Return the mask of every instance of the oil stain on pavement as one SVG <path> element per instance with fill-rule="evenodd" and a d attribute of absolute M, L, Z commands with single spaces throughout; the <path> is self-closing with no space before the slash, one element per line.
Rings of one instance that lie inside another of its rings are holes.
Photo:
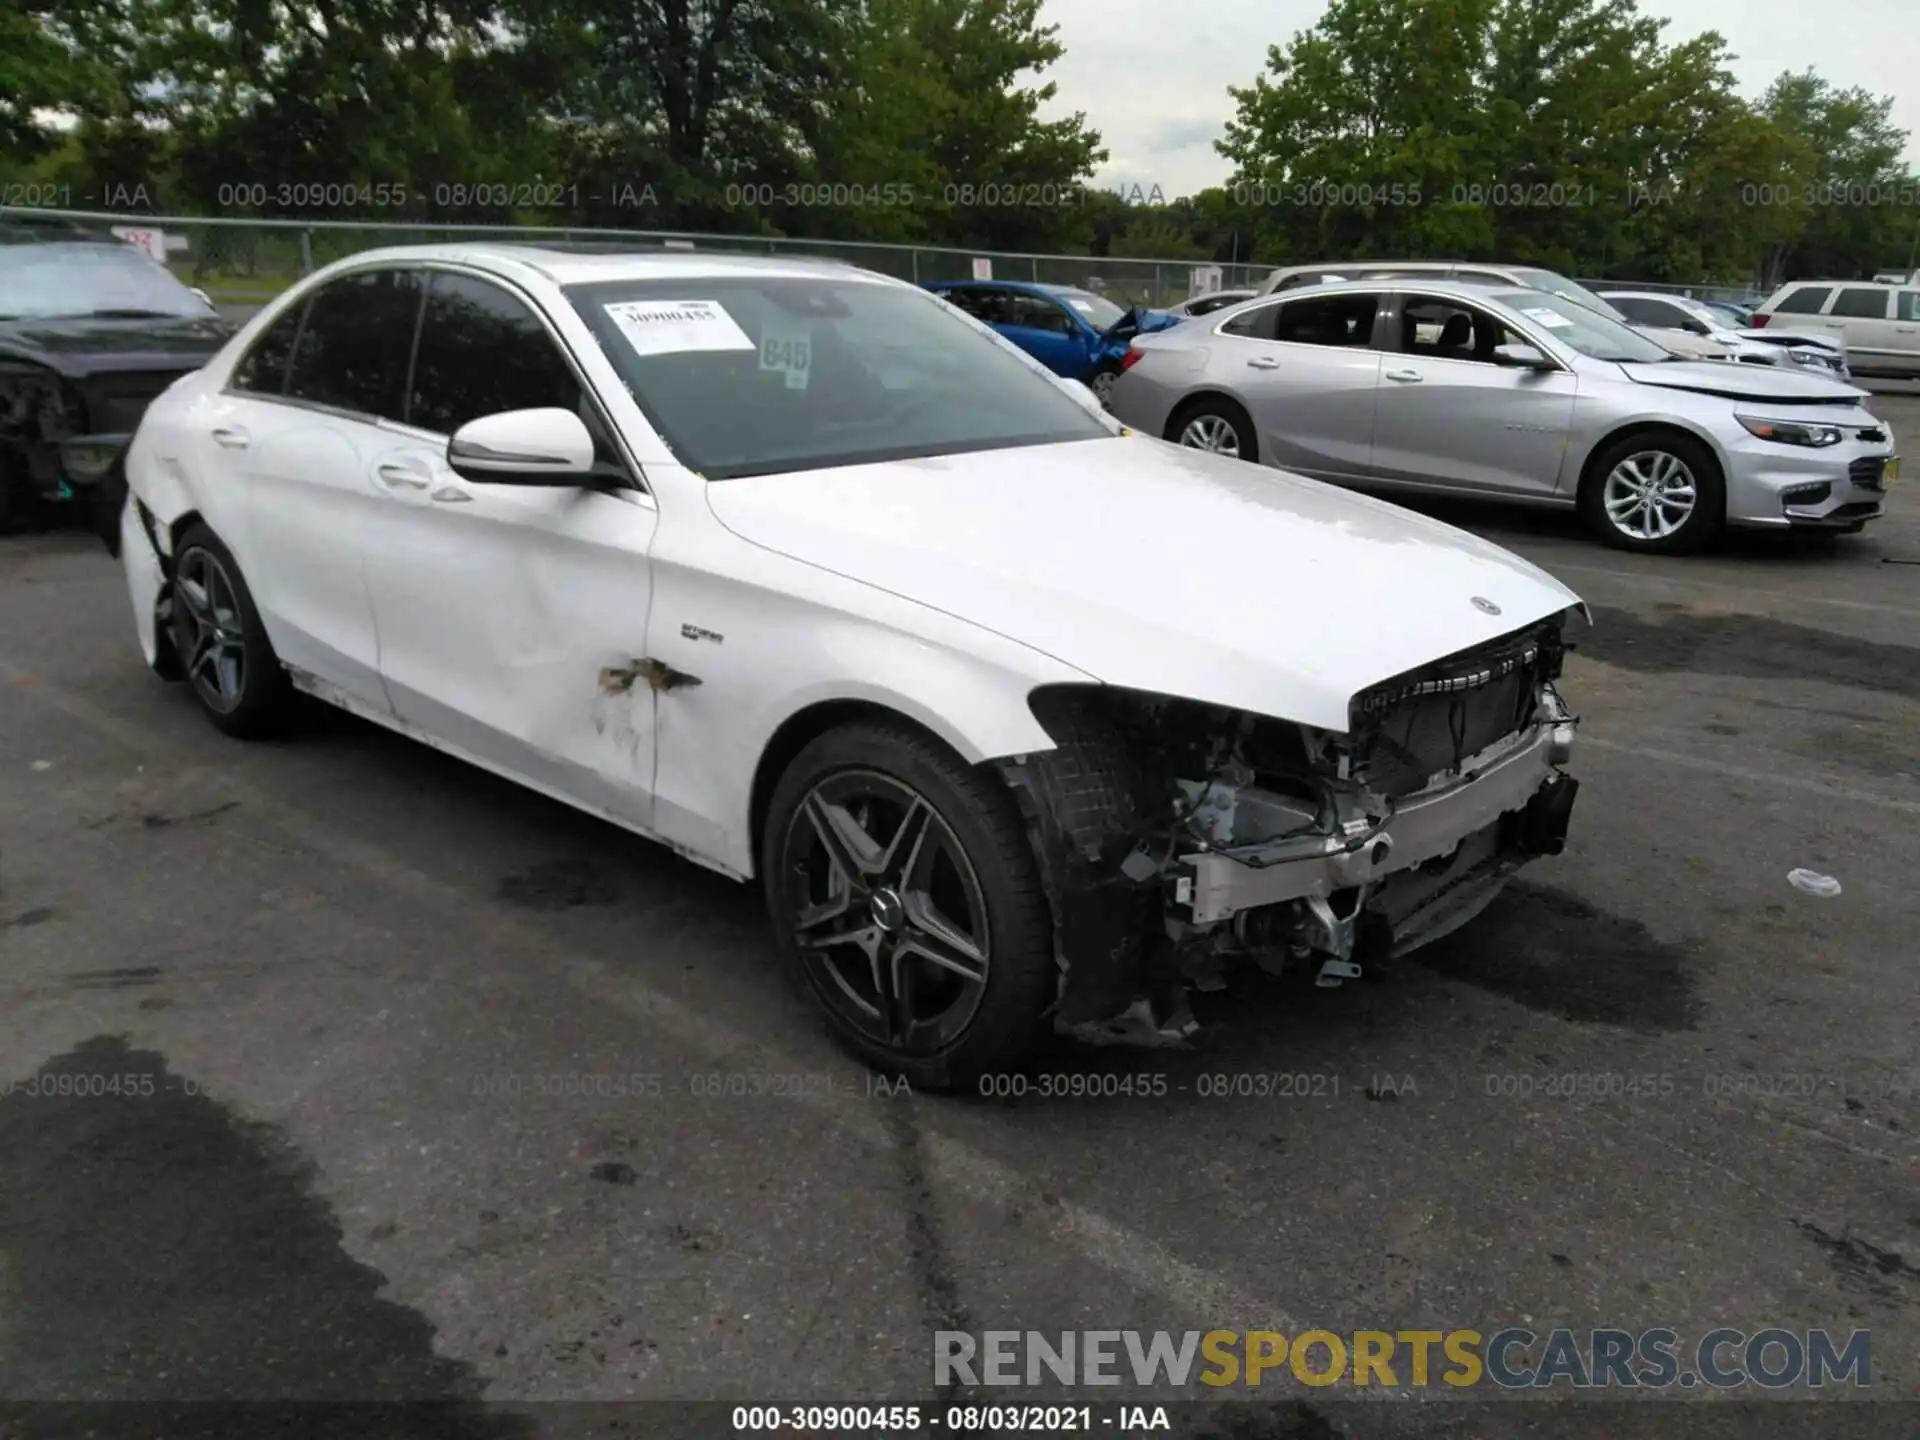
<path fill-rule="evenodd" d="M 1474 924 L 1419 951 L 1415 959 L 1435 971 L 1502 995 L 1527 1007 L 1576 1022 L 1608 1024 L 1645 1033 L 1695 1028 L 1701 1015 L 1694 980 L 1694 957 L 1686 948 L 1660 941 L 1641 922 L 1608 914 L 1576 896 L 1547 886 L 1518 880 Z"/>
<path fill-rule="evenodd" d="M 0 1330 L 0 1433 L 9 1414 L 28 1435 L 175 1436 L 257 1433 L 305 1437 L 391 1436 L 398 1440 L 516 1440 L 536 1434 L 526 1418 L 481 1407 L 481 1380 L 467 1364 L 434 1353 L 432 1325 L 417 1312 L 379 1296 L 385 1277 L 346 1253 L 339 1223 L 310 1187 L 311 1170 L 270 1129 L 235 1118 L 167 1065 L 164 1055 L 100 1035 L 45 1063 L 30 1081 L 14 1080 L 0 1108 Z M 284 1402 L 235 1410 L 229 1402 Z"/>
<path fill-rule="evenodd" d="M 1625 609 L 1597 607 L 1592 629 L 1577 635 L 1575 649 L 1580 656 L 1637 672 L 1713 674 L 1766 681 L 1803 680 L 1920 699 L 1920 649 L 1865 640 L 1752 613 L 1670 612 L 1662 622 L 1653 622 Z"/>

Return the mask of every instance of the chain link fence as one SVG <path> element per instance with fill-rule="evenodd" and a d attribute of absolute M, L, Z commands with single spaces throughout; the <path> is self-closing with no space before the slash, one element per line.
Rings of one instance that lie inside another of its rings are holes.
<path fill-rule="evenodd" d="M 614 244 L 830 258 L 918 283 L 971 278 L 984 271 L 992 279 L 1084 286 L 1125 302 L 1167 307 L 1189 297 L 1198 278 L 1208 289 L 1256 287 L 1272 267 L 1263 265 L 1216 265 L 1190 260 L 1039 254 L 709 233 L 528 226 L 487 226 L 236 219 L 0 208 L 0 215 L 69 222 L 96 229 L 147 232 L 147 243 L 163 247 L 166 262 L 178 277 L 224 303 L 261 303 L 310 271 L 350 255 L 387 246 L 493 240 L 532 244 Z"/>
<path fill-rule="evenodd" d="M 973 278 L 985 270 L 985 278 L 1084 287 L 1124 303 L 1168 307 L 1190 297 L 1198 280 L 1208 289 L 1254 289 L 1275 267 L 1190 260 L 1025 253 L 714 233 L 529 226 L 490 226 L 152 216 L 0 207 L 0 215 L 76 223 L 93 228 L 157 232 L 169 266 L 186 283 L 202 288 L 222 303 L 262 303 L 311 270 L 353 254 L 388 246 L 491 240 L 533 244 L 597 243 L 831 258 L 917 283 Z M 1765 297 L 1748 286 L 1582 280 L 1589 288 L 1632 288 L 1754 305 Z"/>

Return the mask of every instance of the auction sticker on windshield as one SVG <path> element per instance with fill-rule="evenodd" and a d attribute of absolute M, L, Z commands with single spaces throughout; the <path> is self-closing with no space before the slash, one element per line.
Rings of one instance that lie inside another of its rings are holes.
<path fill-rule="evenodd" d="M 612 302 L 603 306 L 633 350 L 640 356 L 697 351 L 753 350 L 756 346 L 722 305 L 712 300 L 649 301 Z"/>
<path fill-rule="evenodd" d="M 1542 308 L 1524 308 L 1521 313 L 1549 328 L 1570 328 L 1573 322 L 1564 316 L 1550 309 Z"/>
<path fill-rule="evenodd" d="M 791 327 L 770 319 L 763 324 L 759 348 L 759 366 L 762 371 L 784 372 L 786 388 L 793 390 L 807 389 L 810 370 L 811 346 L 811 330 L 805 326 Z"/>

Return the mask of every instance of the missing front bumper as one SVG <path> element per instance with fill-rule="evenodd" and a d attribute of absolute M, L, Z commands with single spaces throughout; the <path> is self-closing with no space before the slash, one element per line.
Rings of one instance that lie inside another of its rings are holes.
<path fill-rule="evenodd" d="M 1345 890 L 1371 891 L 1391 876 L 1450 856 L 1466 838 L 1477 835 L 1507 816 L 1527 812 L 1540 795 L 1559 784 L 1571 784 L 1558 767 L 1568 756 L 1572 741 L 1571 722 L 1557 719 L 1536 727 L 1525 739 L 1491 761 L 1470 765 L 1461 780 L 1402 799 L 1385 822 L 1359 834 L 1326 839 L 1311 853 L 1269 863 L 1217 852 L 1184 856 L 1185 876 L 1177 896 L 1189 924 L 1207 927 L 1246 911 L 1297 900 L 1326 900 Z M 1572 789 L 1563 804 L 1570 812 Z"/>

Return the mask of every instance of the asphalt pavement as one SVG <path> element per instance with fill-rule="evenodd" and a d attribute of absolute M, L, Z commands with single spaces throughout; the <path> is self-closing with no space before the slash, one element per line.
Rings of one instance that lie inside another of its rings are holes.
<path fill-rule="evenodd" d="M 1075 1095 L 947 1098 L 884 1092 L 828 1043 L 775 965 L 754 891 L 379 728 L 316 710 L 286 742 L 229 742 L 139 660 L 120 569 L 83 535 L 0 540 L 0 1076 L 0 1392 L 25 1434 L 61 1433 L 53 1405 L 123 1401 L 424 1400 L 452 1407 L 359 1434 L 490 1436 L 671 1433 L 731 1421 L 663 1402 L 1060 1400 L 1065 1392 L 938 1392 L 930 1346 L 934 1330 L 1673 1328 L 1870 1330 L 1873 1386 L 1769 1400 L 1677 1389 L 1602 1413 L 1588 1399 L 1270 1385 L 1174 1414 L 1192 1432 L 1227 1436 L 1910 1435 L 1920 1430 L 1920 1115 L 1920 772 L 1920 501 L 1909 479 L 1871 534 L 1819 543 L 1744 538 L 1697 559 L 1646 559 L 1603 550 L 1566 518 L 1452 505 L 1425 508 L 1527 554 L 1592 604 L 1563 688 L 1581 717 L 1580 801 L 1567 854 L 1538 864 L 1472 928 L 1360 985 L 1203 998 L 1204 1045 L 1189 1054 L 1060 1048 L 1039 1069 Z M 1920 458 L 1920 397 L 1875 402 Z M 1796 866 L 1838 878 L 1831 899 L 1789 885 Z"/>

